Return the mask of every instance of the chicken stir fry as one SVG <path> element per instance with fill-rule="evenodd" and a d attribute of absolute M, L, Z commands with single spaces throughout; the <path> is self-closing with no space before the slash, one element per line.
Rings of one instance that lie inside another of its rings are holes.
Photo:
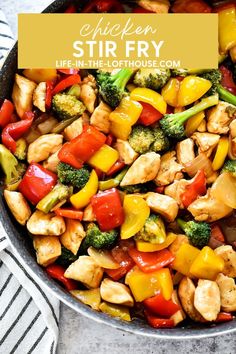
<path fill-rule="evenodd" d="M 189 319 L 207 326 L 220 322 L 232 320 L 236 311 L 236 236 L 236 106 L 236 39 L 225 47 L 230 35 L 219 43 L 221 57 L 218 70 L 159 69 L 141 68 L 137 70 L 126 68 L 112 71 L 72 69 L 28 69 L 16 74 L 11 98 L 5 99 L 0 107 L 0 126 L 1 130 L 0 161 L 3 195 L 7 206 L 18 223 L 23 226 L 33 241 L 37 262 L 78 300 L 96 310 L 127 321 L 141 315 L 153 328 L 174 327 Z M 211 7 L 202 0 L 194 2 L 178 0 L 140 1 L 136 7 L 133 1 L 131 11 L 138 13 L 146 12 L 167 13 L 211 12 Z M 104 4 L 104 12 L 123 12 L 123 5 L 117 0 L 107 0 Z M 95 1 L 83 8 L 84 12 L 99 12 Z M 226 21 L 236 15 L 236 8 L 233 4 Z M 220 7 L 216 9 L 220 17 L 224 12 Z"/>

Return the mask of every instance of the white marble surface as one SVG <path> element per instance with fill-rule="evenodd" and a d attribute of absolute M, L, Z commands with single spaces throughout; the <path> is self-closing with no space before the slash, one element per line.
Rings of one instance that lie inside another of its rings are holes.
<path fill-rule="evenodd" d="M 236 346 L 236 335 L 228 335 L 201 340 L 174 341 L 168 340 L 158 340 L 134 335 L 110 328 L 106 325 L 98 324 L 74 312 L 74 311 L 62 304 L 61 307 L 60 332 L 58 350 L 58 354 L 86 354 L 90 352 L 98 354 L 118 354 L 123 353 L 150 354 L 154 353 L 163 354 L 181 353 L 186 354 L 192 353 L 197 354 L 205 353 L 206 354 L 217 353 L 234 354 Z M 0 0 L 0 6 L 4 11 L 14 33 L 15 36 L 17 32 L 17 13 L 34 12 L 39 12 L 51 2 L 50 0 L 39 0 L 35 1 L 29 0 Z"/>

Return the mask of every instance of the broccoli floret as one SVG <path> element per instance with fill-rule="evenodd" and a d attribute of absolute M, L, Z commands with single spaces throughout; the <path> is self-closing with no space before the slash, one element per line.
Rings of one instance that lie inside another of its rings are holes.
<path fill-rule="evenodd" d="M 212 85 L 212 86 L 208 92 L 207 91 L 207 95 L 212 95 L 216 93 L 218 93 L 221 99 L 236 106 L 236 96 L 224 88 L 221 84 L 222 75 L 220 71 L 221 70 L 216 69 L 214 70 L 210 70 L 205 72 L 200 75 L 201 77 L 210 81 L 211 81 Z"/>
<path fill-rule="evenodd" d="M 236 160 L 229 160 L 225 162 L 221 172 L 229 172 L 232 176 L 236 177 Z"/>
<path fill-rule="evenodd" d="M 91 246 L 97 249 L 111 249 L 116 241 L 118 237 L 118 231 L 114 229 L 115 230 L 111 230 L 108 232 L 102 232 L 99 228 L 95 223 L 90 223 L 87 228 L 86 232 L 86 236 L 83 241 L 81 246 L 83 250 L 86 250 Z"/>
<path fill-rule="evenodd" d="M 147 183 L 132 185 L 131 185 L 120 187 L 120 189 L 126 193 L 130 194 L 139 193 L 146 193 L 154 188 L 151 182 L 147 182 Z"/>
<path fill-rule="evenodd" d="M 201 249 L 202 248 L 208 244 L 210 237 L 211 229 L 209 224 L 205 222 L 201 222 L 189 221 L 187 222 L 180 219 L 177 219 L 178 224 L 188 237 L 192 245 Z"/>
<path fill-rule="evenodd" d="M 171 73 L 169 69 L 139 69 L 136 73 L 134 79 L 134 84 L 135 84 L 140 87 L 146 87 L 157 91 L 161 89 L 166 83 L 169 79 L 171 75 Z"/>
<path fill-rule="evenodd" d="M 163 243 L 165 240 L 166 236 L 165 227 L 164 223 L 159 215 L 154 214 L 150 214 L 150 215 L 147 219 L 142 229 L 135 235 L 135 239 L 144 241 L 156 244 Z"/>
<path fill-rule="evenodd" d="M 169 140 L 166 136 L 163 131 L 160 127 L 155 127 L 153 130 L 153 132 L 155 140 L 151 145 L 150 148 L 150 150 L 156 152 L 160 152 L 168 150 L 170 146 L 170 144 Z"/>
<path fill-rule="evenodd" d="M 78 169 L 74 168 L 68 164 L 61 162 L 57 165 L 57 172 L 59 180 L 62 184 L 69 184 L 80 189 L 83 188 L 88 181 L 90 176 L 90 172 L 88 167 L 86 166 L 81 167 L 83 168 Z"/>
<path fill-rule="evenodd" d="M 22 174 L 22 170 L 20 165 L 15 157 L 4 145 L 0 144 L 0 166 L 5 176 L 5 181 L 3 181 L 7 184 L 11 184 L 19 179 Z"/>
<path fill-rule="evenodd" d="M 125 87 L 131 76 L 132 76 L 133 72 L 131 69 L 125 68 L 119 71 L 115 74 L 111 75 L 113 74 L 106 72 L 99 72 L 97 76 L 97 81 L 99 88 L 100 95 L 101 95 L 103 99 L 107 104 L 113 108 L 116 108 L 119 104 L 125 93 Z"/>
<path fill-rule="evenodd" d="M 172 138 L 178 139 L 182 139 L 185 135 L 184 127 L 184 123 L 190 118 L 196 114 L 208 108 L 218 104 L 218 95 L 213 95 L 203 99 L 197 104 L 186 110 L 182 112 L 171 114 L 166 114 L 160 121 L 161 128 L 162 128 L 165 135 Z"/>
<path fill-rule="evenodd" d="M 36 207 L 39 211 L 40 210 L 45 213 L 48 213 L 59 203 L 66 200 L 72 195 L 73 191 L 73 187 L 69 187 L 61 184 L 57 184 L 45 197 L 40 200 Z"/>
<path fill-rule="evenodd" d="M 52 107 L 54 111 L 59 118 L 59 119 L 64 120 L 76 117 L 78 118 L 82 115 L 86 108 L 85 107 L 82 102 L 77 99 L 74 95 L 71 95 L 63 93 L 59 93 L 55 95 L 54 96 L 52 102 Z"/>
<path fill-rule="evenodd" d="M 138 125 L 133 128 L 131 133 L 129 137 L 129 143 L 131 146 L 137 153 L 142 154 L 148 152 L 150 149 L 151 144 L 155 141 L 155 139 L 153 131 L 151 128 Z"/>
<path fill-rule="evenodd" d="M 75 262 L 78 258 L 78 256 L 73 254 L 72 252 L 63 246 L 61 246 L 61 255 L 57 258 L 56 263 L 61 265 L 65 267 L 68 267 L 71 263 Z"/>

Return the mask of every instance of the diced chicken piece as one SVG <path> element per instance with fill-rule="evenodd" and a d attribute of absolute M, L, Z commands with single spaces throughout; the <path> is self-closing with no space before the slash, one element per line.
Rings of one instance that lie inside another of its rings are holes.
<path fill-rule="evenodd" d="M 229 277 L 236 278 L 236 251 L 233 250 L 232 246 L 228 245 L 222 245 L 214 250 L 215 253 L 219 256 L 223 258 L 224 262 L 224 269 L 222 273 L 227 276 Z"/>
<path fill-rule="evenodd" d="M 95 77 L 92 75 L 90 74 L 84 78 L 82 83 L 84 84 L 88 84 L 89 85 L 93 88 L 96 89 L 97 85 Z"/>
<path fill-rule="evenodd" d="M 200 322 L 205 322 L 204 318 L 201 315 L 194 306 L 194 302 L 195 290 L 196 290 L 195 286 L 193 282 L 190 278 L 186 277 L 184 277 L 181 281 L 179 285 L 178 292 L 179 298 L 185 312 L 193 321 Z"/>
<path fill-rule="evenodd" d="M 219 273 L 216 280 L 220 290 L 221 302 L 221 306 L 222 310 L 228 312 L 232 312 L 236 311 L 236 285 L 234 279 L 225 275 L 221 273 Z"/>
<path fill-rule="evenodd" d="M 208 132 L 212 133 L 221 134 L 227 134 L 229 130 L 229 126 L 231 119 L 231 118 L 227 112 L 227 110 L 226 112 L 227 107 L 232 106 L 228 103 L 223 101 L 220 101 L 217 106 L 214 107 L 209 110 L 208 109 L 207 118 L 208 118 L 207 123 L 207 128 Z"/>
<path fill-rule="evenodd" d="M 171 300 L 178 305 L 179 305 L 180 309 L 174 314 L 170 317 L 174 322 L 174 324 L 175 326 L 181 322 L 186 318 L 186 316 L 180 303 L 177 292 L 175 289 L 172 294 Z"/>
<path fill-rule="evenodd" d="M 16 111 L 19 117 L 22 118 L 24 113 L 28 111 L 31 111 L 33 106 L 33 93 L 37 85 L 37 84 L 32 81 L 29 80 L 24 77 L 17 74 L 15 76 L 15 82 L 13 88 L 12 97 L 14 105 L 16 109 Z"/>
<path fill-rule="evenodd" d="M 71 219 L 66 219 L 66 231 L 60 236 L 60 240 L 63 246 L 68 249 L 75 255 L 76 255 L 83 239 L 85 236 L 85 232 L 83 226 L 80 221 Z"/>
<path fill-rule="evenodd" d="M 46 160 L 50 155 L 57 151 L 62 147 L 63 137 L 62 135 L 58 134 L 45 134 L 36 139 L 34 142 L 29 145 L 28 150 L 27 156 L 27 160 L 29 163 L 34 162 L 38 162 Z"/>
<path fill-rule="evenodd" d="M 183 166 L 180 164 L 176 162 L 176 152 L 174 151 L 170 151 L 165 154 L 161 157 L 160 168 L 157 175 L 155 179 L 155 183 L 160 186 L 164 186 L 169 184 L 173 182 L 175 180 L 181 179 L 183 176 L 182 172 Z"/>
<path fill-rule="evenodd" d="M 133 185 L 141 183 L 144 183 L 149 181 L 154 180 L 158 172 L 160 165 L 160 155 L 154 152 L 149 152 L 138 157 L 134 162 L 127 172 L 120 185 L 122 186 Z"/>
<path fill-rule="evenodd" d="M 199 279 L 198 284 L 195 291 L 194 298 L 194 306 L 204 319 L 208 321 L 212 321 L 216 320 L 217 316 L 220 311 L 221 305 L 220 290 L 216 282 L 211 280 Z"/>
<path fill-rule="evenodd" d="M 178 251 L 181 246 L 181 245 L 185 244 L 189 244 L 189 240 L 187 236 L 182 234 L 178 234 L 176 238 L 173 243 L 169 246 L 169 249 L 173 255 L 176 255 Z"/>
<path fill-rule="evenodd" d="M 95 215 L 91 204 L 89 204 L 84 210 L 83 217 L 83 221 L 92 222 L 92 221 L 96 221 L 96 217 Z"/>
<path fill-rule="evenodd" d="M 64 274 L 65 277 L 79 281 L 89 288 L 98 288 L 100 285 L 103 275 L 103 269 L 89 256 L 81 256 L 67 268 L 65 273 Z"/>
<path fill-rule="evenodd" d="M 214 149 L 217 145 L 219 141 L 220 137 L 220 135 L 209 133 L 202 133 L 196 132 L 192 135 L 192 139 L 195 141 L 199 148 L 199 153 L 206 153 L 206 156 L 209 157 Z"/>
<path fill-rule="evenodd" d="M 132 164 L 137 158 L 139 156 L 137 152 L 132 148 L 128 141 L 120 140 L 122 139 L 117 139 L 117 141 L 114 147 L 119 152 L 119 156 L 122 161 L 124 161 L 125 164 L 128 165 Z"/>
<path fill-rule="evenodd" d="M 195 158 L 194 149 L 194 143 L 192 139 L 189 138 L 177 143 L 176 147 L 177 159 L 178 163 L 184 166 L 188 163 L 193 162 L 191 161 Z"/>
<path fill-rule="evenodd" d="M 180 179 L 175 181 L 171 184 L 166 187 L 164 191 L 165 195 L 167 195 L 175 199 L 178 204 L 180 208 L 184 208 L 181 198 L 181 196 L 184 192 L 186 188 L 186 186 L 190 184 L 191 182 L 191 180 Z"/>
<path fill-rule="evenodd" d="M 58 123 L 57 119 L 54 117 L 46 113 L 43 113 L 40 117 L 40 121 L 42 118 L 42 122 L 37 125 L 37 129 L 40 133 L 41 135 L 50 133 L 53 129 Z"/>
<path fill-rule="evenodd" d="M 203 119 L 199 126 L 198 125 L 197 131 L 202 133 L 207 131 L 207 124 L 205 119 Z"/>
<path fill-rule="evenodd" d="M 33 244 L 34 248 L 36 251 L 37 260 L 38 264 L 39 264 L 45 267 L 55 262 L 57 258 L 61 255 L 61 244 L 58 237 L 52 236 L 34 236 L 33 239 Z"/>
<path fill-rule="evenodd" d="M 22 225 L 25 225 L 28 219 L 30 218 L 31 214 L 31 210 L 26 200 L 23 195 L 19 192 L 13 191 L 9 191 L 5 189 L 4 191 L 4 195 L 7 205 L 17 221 L 18 222 Z"/>
<path fill-rule="evenodd" d="M 64 220 L 61 216 L 56 216 L 52 213 L 45 214 L 42 211 L 36 210 L 29 219 L 27 223 L 27 227 L 28 231 L 34 235 L 49 235 L 58 236 L 62 234 L 66 231 L 66 228 Z"/>
<path fill-rule="evenodd" d="M 58 154 L 60 150 L 59 148 L 58 151 L 57 151 L 47 158 L 48 159 L 44 161 L 43 166 L 47 169 L 53 172 L 57 172 L 57 165 L 58 165 L 60 161 L 58 155 Z"/>
<path fill-rule="evenodd" d="M 140 0 L 138 3 L 139 6 L 143 7 L 143 8 L 156 13 L 168 13 L 170 5 L 170 2 L 167 0 Z"/>
<path fill-rule="evenodd" d="M 148 192 L 146 196 L 146 201 L 151 210 L 162 215 L 168 222 L 170 222 L 174 221 L 178 213 L 178 205 L 176 201 L 172 198 L 166 195 L 156 193 L 152 192 Z"/>
<path fill-rule="evenodd" d="M 46 110 L 46 104 L 45 106 L 46 100 L 46 82 L 43 82 L 39 83 L 35 90 L 33 94 L 33 104 L 43 112 L 47 111 Z"/>
<path fill-rule="evenodd" d="M 129 288 L 125 285 L 121 283 L 113 281 L 107 278 L 105 278 L 102 282 L 100 287 L 100 291 L 102 299 L 108 302 L 127 306 L 132 307 L 134 306 L 134 301 L 131 295 Z"/>
<path fill-rule="evenodd" d="M 65 139 L 69 141 L 75 138 L 82 133 L 83 129 L 83 121 L 82 117 L 80 117 L 72 123 L 67 127 L 64 130 L 64 135 Z"/>
<path fill-rule="evenodd" d="M 236 158 L 236 119 L 234 119 L 230 124 L 230 134 L 229 138 L 230 144 L 228 154 L 229 158 L 235 160 Z"/>
<path fill-rule="evenodd" d="M 105 133 L 108 133 L 109 131 L 110 125 L 109 116 L 112 111 L 112 109 L 106 104 L 102 101 L 101 101 L 92 114 L 90 120 L 90 124 L 97 128 L 99 130 Z"/>
<path fill-rule="evenodd" d="M 194 216 L 195 220 L 200 221 L 205 221 L 212 222 L 220 219 L 226 216 L 231 213 L 233 209 L 227 206 L 212 196 L 211 191 L 212 190 L 208 189 L 208 193 L 204 196 L 198 198 L 188 207 L 188 211 Z"/>
<path fill-rule="evenodd" d="M 80 99 L 84 104 L 89 113 L 93 113 L 95 106 L 96 98 L 97 98 L 95 89 L 90 85 L 86 83 L 81 85 Z"/>

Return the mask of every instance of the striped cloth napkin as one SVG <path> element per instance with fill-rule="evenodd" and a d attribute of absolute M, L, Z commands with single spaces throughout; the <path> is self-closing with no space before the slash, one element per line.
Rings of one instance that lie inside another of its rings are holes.
<path fill-rule="evenodd" d="M 0 319 L 0 353 L 9 354 L 32 354 L 55 354 L 58 337 L 59 311 L 59 301 L 39 285 L 28 272 L 26 268 L 21 263 L 17 256 L 11 248 L 6 234 L 0 223 Z M 3 62 L 4 58 L 14 43 L 13 37 L 4 15 L 0 9 L 0 69 Z"/>

